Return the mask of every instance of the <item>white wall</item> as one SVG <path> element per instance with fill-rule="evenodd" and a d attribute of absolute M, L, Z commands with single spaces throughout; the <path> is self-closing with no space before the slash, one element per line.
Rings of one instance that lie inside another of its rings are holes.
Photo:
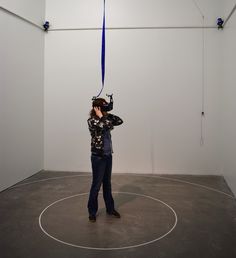
<path fill-rule="evenodd" d="M 114 171 L 118 172 L 216 174 L 220 172 L 220 120 L 219 116 L 220 100 L 220 70 L 219 57 L 221 32 L 216 30 L 205 30 L 206 42 L 206 79 L 205 106 L 206 118 L 204 124 L 205 145 L 200 147 L 201 92 L 202 84 L 201 80 L 202 60 L 202 30 L 108 30 L 107 34 L 106 71 L 106 84 L 104 93 L 114 93 L 115 103 L 114 113 L 121 116 L 125 124 L 113 131 L 114 155 Z M 97 94 L 101 86 L 100 59 L 101 31 L 63 31 L 61 32 L 50 32 L 46 35 L 45 56 L 45 144 L 44 155 L 45 161 L 44 168 L 51 170 L 80 171 L 90 171 L 89 153 L 90 138 L 86 122 L 91 103 L 91 97 Z M 136 0 L 116 1 L 107 1 L 107 27 L 150 26 L 181 26 L 202 25 L 202 20 L 198 10 L 192 1 L 182 0 L 178 2 L 174 0 L 162 1 L 151 0 L 147 1 Z M 102 1 L 71 1 L 70 5 L 64 0 L 47 0 L 46 17 L 51 23 L 53 28 L 68 28 L 101 27 L 102 17 Z M 222 1 L 198 1 L 206 18 L 206 25 L 213 25 L 220 12 Z"/>
<path fill-rule="evenodd" d="M 44 23 L 45 15 L 45 0 L 0 0 L 0 6 L 1 6 L 25 18 L 39 25 L 43 24 Z"/>
<path fill-rule="evenodd" d="M 221 104 L 223 112 L 222 123 L 222 134 L 223 138 L 222 145 L 223 149 L 222 150 L 223 162 L 222 171 L 229 185 L 233 191 L 236 196 L 236 121 L 235 117 L 236 111 L 236 103 L 235 99 L 236 93 L 236 75 L 235 71 L 236 63 L 236 11 L 227 24 L 224 30 L 224 35 L 222 43 L 221 53 L 223 57 L 223 72 L 222 97 Z M 231 8 L 232 9 L 233 5 L 232 3 Z"/>
<path fill-rule="evenodd" d="M 37 172 L 43 169 L 43 84 L 44 32 L 37 28 L 24 22 L 13 16 L 0 10 L 0 26 L 1 37 L 0 60 L 1 72 L 0 76 L 1 80 L 0 89 L 0 145 L 0 152 L 1 156 L 0 163 L 0 191 Z M 44 22 L 44 14 L 45 2 L 36 0 L 34 1 L 1 1 L 0 5 L 26 17 L 36 18 L 34 20 Z"/>
<path fill-rule="evenodd" d="M 196 26 L 201 25 L 201 15 L 198 9 L 194 3 L 200 8 L 202 13 L 205 15 L 206 23 L 211 26 L 215 25 L 216 18 L 225 14 L 229 10 L 221 8 L 223 7 L 222 0 L 151 0 L 111 0 L 106 1 L 107 21 L 108 22 L 107 27 L 112 26 L 122 27 L 139 26 L 191 26 Z M 101 17 L 103 10 L 103 0 L 70 0 L 69 2 L 64 0 L 46 0 L 46 17 L 52 22 L 52 28 L 64 27 L 68 28 L 81 27 L 101 27 Z M 228 0 L 224 2 L 233 1 L 234 0 Z"/>
<path fill-rule="evenodd" d="M 205 146 L 199 147 L 200 131 L 201 94 L 201 30 L 167 30 L 107 31 L 107 54 L 106 87 L 104 92 L 113 92 L 115 96 L 115 112 L 125 120 L 124 124 L 113 132 L 115 156 L 114 170 L 119 172 L 192 173 L 223 173 L 235 194 L 236 191 L 235 162 L 235 95 L 235 33 L 235 14 L 223 32 L 212 30 L 206 30 L 206 119 L 204 124 Z M 1 66 L 0 87 L 0 191 L 41 169 L 73 171 L 90 171 L 89 154 L 89 137 L 86 122 L 91 97 L 97 93 L 101 84 L 100 65 L 100 53 L 101 31 L 51 32 L 47 34 L 45 54 L 45 102 L 43 96 L 43 70 L 44 34 L 39 30 L 1 11 L 0 12 L 1 47 L 0 54 Z M 193 1 L 183 0 L 116 1 L 109 0 L 107 4 L 107 27 L 149 26 L 193 26 L 202 24 L 201 16 Z M 102 1 L 83 0 L 71 0 L 69 5 L 65 0 L 47 0 L 47 19 L 51 21 L 52 28 L 101 27 Z M 45 0 L 0 0 L 0 5 L 40 25 L 44 22 Z M 214 25 L 217 17 L 226 18 L 234 4 L 234 0 L 221 1 L 217 0 L 198 0 L 197 3 L 205 17 L 206 25 Z M 45 162 L 43 166 L 43 132 L 45 128 L 44 149 Z M 43 122 L 43 104 L 45 104 L 45 119 Z"/>

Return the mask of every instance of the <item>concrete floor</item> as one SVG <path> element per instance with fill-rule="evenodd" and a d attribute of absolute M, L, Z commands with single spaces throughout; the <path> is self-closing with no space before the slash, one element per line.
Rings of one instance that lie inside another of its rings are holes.
<path fill-rule="evenodd" d="M 63 258 L 91 258 L 95 257 L 108 258 L 186 258 L 236 258 L 236 202 L 223 177 L 215 176 L 152 175 L 124 174 L 113 174 L 112 178 L 113 192 L 116 208 L 121 214 L 121 219 L 113 218 L 106 215 L 102 194 L 99 195 L 99 210 L 96 223 L 88 222 L 87 205 L 88 193 L 91 182 L 91 175 L 86 173 L 74 173 L 41 171 L 35 175 L 0 193 L 0 258 L 7 258 Z"/>

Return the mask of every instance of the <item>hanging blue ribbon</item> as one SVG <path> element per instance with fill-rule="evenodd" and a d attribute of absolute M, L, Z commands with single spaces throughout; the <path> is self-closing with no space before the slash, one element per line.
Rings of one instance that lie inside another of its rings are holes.
<path fill-rule="evenodd" d="M 101 59 L 102 76 L 102 83 L 104 86 L 105 74 L 105 0 L 104 1 L 104 6 L 103 21 L 102 36 L 102 44 Z"/>
<path fill-rule="evenodd" d="M 101 56 L 101 65 L 102 81 L 102 88 L 98 95 L 96 96 L 99 97 L 102 92 L 104 87 L 105 75 L 105 0 L 104 1 L 104 5 L 103 18 L 102 35 L 102 39 Z"/>

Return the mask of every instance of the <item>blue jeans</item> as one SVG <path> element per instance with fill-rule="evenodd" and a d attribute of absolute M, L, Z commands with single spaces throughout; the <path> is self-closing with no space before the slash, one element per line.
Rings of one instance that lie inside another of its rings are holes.
<path fill-rule="evenodd" d="M 91 155 L 92 171 L 93 175 L 89 198 L 88 203 L 88 211 L 90 215 L 96 215 L 98 208 L 98 194 L 102 183 L 103 185 L 103 196 L 105 203 L 106 207 L 106 211 L 109 213 L 113 211 L 114 209 L 114 201 L 112 196 L 111 183 L 112 161 L 112 155 L 107 156 L 105 155 L 101 157 L 99 156 Z"/>

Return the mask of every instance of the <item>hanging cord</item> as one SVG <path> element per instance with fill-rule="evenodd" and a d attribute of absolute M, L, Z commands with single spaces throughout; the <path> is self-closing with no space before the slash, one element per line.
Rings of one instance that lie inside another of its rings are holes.
<path fill-rule="evenodd" d="M 104 0 L 104 4 L 103 17 L 102 36 L 102 40 L 101 53 L 101 66 L 102 82 L 102 87 L 99 93 L 96 97 L 97 99 L 100 96 L 104 88 L 105 76 L 105 42 L 106 44 L 105 35 L 106 28 L 105 25 L 105 0 Z"/>
<path fill-rule="evenodd" d="M 200 144 L 201 146 L 204 145 L 204 127 L 205 109 L 205 29 L 205 17 L 201 9 L 195 0 L 192 0 L 194 4 L 198 10 L 202 18 L 202 100 L 201 123 L 201 127 Z"/>
<path fill-rule="evenodd" d="M 194 4 L 198 10 L 202 18 L 203 17 L 204 19 L 204 15 L 201 9 L 195 0 L 192 0 Z"/>
<path fill-rule="evenodd" d="M 204 131 L 203 133 L 204 127 L 205 109 L 205 34 L 204 25 L 205 23 L 204 16 L 202 16 L 203 20 L 202 39 L 202 104 L 201 121 L 201 133 L 200 144 L 201 146 L 204 145 Z"/>

